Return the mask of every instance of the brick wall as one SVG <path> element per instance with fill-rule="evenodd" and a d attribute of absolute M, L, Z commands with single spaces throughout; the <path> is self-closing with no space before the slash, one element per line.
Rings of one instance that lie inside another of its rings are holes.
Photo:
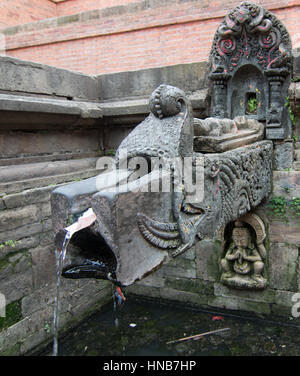
<path fill-rule="evenodd" d="M 97 9 L 101 9 L 109 7 L 119 6 L 126 5 L 130 3 L 136 2 L 136 0 L 68 0 L 57 3 L 57 16 L 63 16 L 70 15 L 87 11 Z"/>
<path fill-rule="evenodd" d="M 241 0 L 230 0 L 225 3 L 218 0 L 209 1 L 205 0 L 193 1 L 169 0 L 149 2 L 145 1 L 117 0 L 106 2 L 104 7 L 104 2 L 72 0 L 58 3 L 59 14 L 65 16 L 21 26 L 16 29 L 3 29 L 6 39 L 6 53 L 11 56 L 27 60 L 35 61 L 90 74 L 101 74 L 203 61 L 207 61 L 209 52 L 215 31 L 228 10 L 239 4 Z M 272 11 L 284 23 L 292 38 L 293 47 L 300 47 L 300 34 L 298 25 L 300 17 L 300 0 L 285 0 L 281 1 L 263 0 L 258 2 L 267 9 Z M 74 11 L 85 11 L 74 15 L 69 15 Z M 98 9 L 90 10 L 98 3 Z"/>
<path fill-rule="evenodd" d="M 0 26 L 1 28 L 9 26 L 13 26 L 52 17 L 56 17 L 56 4 L 49 0 L 17 0 L 13 1 L 7 0 L 0 0 Z"/>

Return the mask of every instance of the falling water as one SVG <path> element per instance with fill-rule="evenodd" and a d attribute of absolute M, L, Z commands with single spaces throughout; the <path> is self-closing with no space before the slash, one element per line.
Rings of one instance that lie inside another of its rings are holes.
<path fill-rule="evenodd" d="M 62 248 L 60 252 L 56 249 L 56 265 L 57 269 L 56 270 L 56 294 L 54 303 L 53 326 L 54 343 L 53 344 L 53 356 L 57 356 L 58 350 L 58 335 L 59 313 L 59 303 L 61 278 L 62 270 L 66 254 L 67 247 L 70 241 L 72 234 L 69 230 L 67 232 L 64 239 Z"/>
<path fill-rule="evenodd" d="M 64 239 L 62 243 L 62 248 L 60 244 L 56 244 L 56 294 L 54 303 L 53 326 L 54 343 L 53 344 L 53 356 L 57 356 L 58 352 L 58 327 L 59 323 L 60 293 L 61 278 L 63 266 L 66 255 L 67 248 L 73 234 L 78 231 L 91 225 L 96 219 L 96 217 L 92 209 L 90 208 L 74 223 L 70 226 L 64 229 L 65 234 Z M 59 232 L 56 236 L 56 240 L 59 242 L 61 238 L 62 232 Z"/>

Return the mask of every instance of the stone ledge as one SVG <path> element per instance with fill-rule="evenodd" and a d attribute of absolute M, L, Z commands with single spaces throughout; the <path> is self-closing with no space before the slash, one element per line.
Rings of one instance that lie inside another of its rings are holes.
<path fill-rule="evenodd" d="M 41 178 L 71 173 L 78 171 L 95 169 L 98 158 L 86 158 L 82 159 L 64 161 L 44 162 L 21 165 L 17 165 L 5 167 L 0 167 L 0 173 L 1 185 L 5 183 L 14 182 L 37 178 Z"/>
<path fill-rule="evenodd" d="M 149 109 L 149 98 L 141 98 L 139 99 L 129 99 L 120 101 L 100 102 L 100 105 L 103 112 L 103 116 L 106 117 L 143 114 L 148 114 L 150 110 Z M 202 110 L 206 108 L 208 96 L 208 90 L 204 89 L 199 91 L 188 96 L 194 110 Z"/>
<path fill-rule="evenodd" d="M 91 102 L 84 102 L 69 100 L 38 97 L 22 96 L 18 95 L 2 94 L 0 92 L 0 111 L 32 112 L 35 113 L 43 113 L 59 115 L 67 115 L 78 116 L 84 119 L 97 119 L 102 117 L 102 111 L 99 104 Z"/>
<path fill-rule="evenodd" d="M 34 178 L 25 180 L 21 180 L 17 182 L 11 182 L 0 184 L 0 197 L 12 193 L 19 193 L 22 191 L 27 190 L 33 188 L 38 188 L 48 186 L 53 186 L 64 183 L 70 183 L 77 179 L 81 180 L 93 177 L 99 174 L 99 170 L 94 169 L 84 170 L 69 173 L 65 174 Z"/>
<path fill-rule="evenodd" d="M 36 63 L 6 56 L 0 56 L 1 75 L 0 78 L 0 90 L 9 92 L 20 93 L 28 93 L 36 95 L 49 95 L 59 97 L 69 98 L 77 100 L 95 101 L 99 100 L 99 87 L 98 82 L 94 77 L 79 73 L 43 64 Z"/>

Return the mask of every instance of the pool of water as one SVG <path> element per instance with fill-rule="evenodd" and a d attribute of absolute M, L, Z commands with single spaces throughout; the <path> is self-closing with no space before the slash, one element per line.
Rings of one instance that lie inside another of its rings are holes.
<path fill-rule="evenodd" d="M 80 325 L 59 339 L 58 355 L 67 356 L 169 356 L 246 355 L 300 355 L 300 326 L 283 324 L 264 320 L 240 317 L 236 315 L 228 315 L 189 309 L 173 304 L 163 304 L 157 301 L 137 300 L 133 297 L 129 297 L 121 309 L 116 312 L 113 311 L 113 303 L 106 305 L 103 309 L 86 320 Z M 230 328 L 230 330 L 207 336 L 197 340 L 190 340 L 169 344 L 167 342 L 185 337 L 219 329 Z M 51 345 L 50 347 L 38 355 L 51 355 Z"/>

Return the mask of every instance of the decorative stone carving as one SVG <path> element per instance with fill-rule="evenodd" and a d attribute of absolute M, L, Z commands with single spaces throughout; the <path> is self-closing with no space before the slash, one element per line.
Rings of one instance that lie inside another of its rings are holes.
<path fill-rule="evenodd" d="M 266 250 L 263 243 L 266 235 L 264 225 L 260 218 L 256 214 L 249 213 L 234 222 L 234 227 L 230 231 L 224 230 L 220 232 L 223 239 L 223 255 L 220 263 L 223 272 L 221 276 L 221 282 L 231 287 L 242 289 L 264 289 L 268 283 L 265 277 L 265 266 Z M 224 234 L 229 240 L 225 241 Z"/>
<path fill-rule="evenodd" d="M 282 139 L 290 137 L 291 125 L 287 111 L 284 105 L 287 94 L 292 66 L 291 41 L 286 29 L 276 16 L 259 6 L 248 2 L 244 2 L 228 13 L 216 32 L 210 54 L 210 78 L 213 82 L 212 111 L 212 116 L 222 118 L 226 117 L 233 118 L 237 116 L 246 114 L 261 121 L 266 121 L 266 137 L 270 139 Z M 251 114 L 247 113 L 247 104 L 251 99 L 257 101 L 257 109 Z"/>
<path fill-rule="evenodd" d="M 181 193 L 174 194 L 173 215 L 176 222 L 162 222 L 138 213 L 138 223 L 141 233 L 147 241 L 161 249 L 175 249 L 169 253 L 173 258 L 189 249 L 195 242 L 197 236 L 200 240 L 207 236 L 213 236 L 218 229 L 241 216 L 257 206 L 271 192 L 272 143 L 265 141 L 219 154 L 207 154 L 204 158 L 204 190 L 203 201 L 191 203 L 186 201 L 186 195 L 183 188 Z"/>
<path fill-rule="evenodd" d="M 264 128 L 263 124 L 254 119 L 248 119 L 243 115 L 232 120 L 230 119 L 207 118 L 203 120 L 197 119 L 194 120 L 194 131 L 195 135 L 194 142 L 194 150 L 198 152 L 223 152 L 258 141 L 263 139 L 264 135 Z"/>
<path fill-rule="evenodd" d="M 150 115 L 130 133 L 119 146 L 114 161 L 117 172 L 111 171 L 100 175 L 91 184 L 80 182 L 58 188 L 52 195 L 52 207 L 55 231 L 60 231 L 64 226 L 64 218 L 70 213 L 74 213 L 82 196 L 87 203 L 87 196 L 97 219 L 92 228 L 86 229 L 85 233 L 77 232 L 76 244 L 77 251 L 82 248 L 88 254 L 84 239 L 90 237 L 89 247 L 93 250 L 93 263 L 88 265 L 88 273 L 93 274 L 98 244 L 104 241 L 106 246 L 98 250 L 100 254 L 105 251 L 105 257 L 99 256 L 100 261 L 111 260 L 116 283 L 128 285 L 144 277 L 172 259 L 191 248 L 198 238 L 202 239 L 207 236 L 213 236 L 217 229 L 235 220 L 257 206 L 271 191 L 272 141 L 261 141 L 236 148 L 226 152 L 201 154 L 193 151 L 194 121 L 190 104 L 184 93 L 179 89 L 163 84 L 150 95 Z M 199 183 L 201 189 L 201 197 L 192 197 L 188 189 L 187 175 L 182 180 L 178 171 L 177 163 L 182 163 L 189 157 L 191 162 L 190 176 L 195 176 L 200 170 L 202 179 Z M 221 121 L 214 119 L 208 121 L 217 123 L 213 126 L 200 125 L 200 130 L 212 138 L 212 133 L 225 136 L 235 128 L 231 120 Z M 132 162 L 146 163 L 144 174 L 138 174 Z M 152 169 L 151 157 L 158 157 L 162 167 Z M 244 127 L 251 131 L 248 121 L 244 124 L 241 119 L 235 121 L 242 132 Z M 160 189 L 153 191 L 153 186 L 162 187 L 166 177 L 170 177 L 167 190 Z M 259 131 L 260 127 L 252 120 L 253 130 Z M 94 241 L 97 234 L 102 239 L 98 242 Z"/>

